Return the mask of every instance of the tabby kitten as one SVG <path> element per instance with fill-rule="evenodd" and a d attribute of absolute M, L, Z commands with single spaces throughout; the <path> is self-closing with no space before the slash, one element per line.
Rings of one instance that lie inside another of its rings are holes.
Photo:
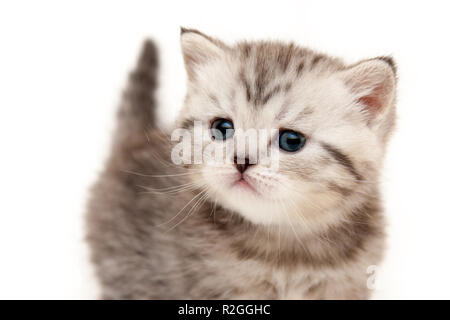
<path fill-rule="evenodd" d="M 277 167 L 252 161 L 250 151 L 240 156 L 233 154 L 220 163 L 205 162 L 177 165 L 173 163 L 173 145 L 170 136 L 156 129 L 154 92 L 156 87 L 157 55 L 153 42 L 146 43 L 136 69 L 132 74 L 119 114 L 119 122 L 110 158 L 103 173 L 93 189 L 88 209 L 88 238 L 97 272 L 102 285 L 102 297 L 108 299 L 364 299 L 369 297 L 367 268 L 381 261 L 384 245 L 384 226 L 378 186 L 380 171 L 387 143 L 395 123 L 395 67 L 392 58 L 380 57 L 345 66 L 342 61 L 295 45 L 269 41 L 241 42 L 231 46 L 194 30 L 182 29 L 181 42 L 188 79 L 186 99 L 175 126 L 191 132 L 197 123 L 211 135 L 202 135 L 203 148 L 212 144 L 219 148 L 238 137 L 238 129 L 275 129 L 279 132 L 267 140 L 265 147 L 278 151 Z"/>

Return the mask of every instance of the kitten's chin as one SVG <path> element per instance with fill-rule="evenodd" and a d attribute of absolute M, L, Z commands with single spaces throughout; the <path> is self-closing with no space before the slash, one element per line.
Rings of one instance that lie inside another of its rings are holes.
<path fill-rule="evenodd" d="M 219 203 L 225 208 L 237 213 L 247 220 L 255 224 L 264 225 L 271 225 L 295 223 L 294 221 L 289 221 L 290 217 L 283 215 L 283 211 L 278 201 L 266 197 L 257 190 L 250 184 L 245 181 L 239 181 L 234 183 L 233 187 L 229 190 L 228 190 L 226 195 L 219 196 L 216 203 Z"/>
<path fill-rule="evenodd" d="M 320 193 L 312 194 L 308 194 L 308 199 L 316 200 L 311 206 L 309 201 L 305 201 L 298 197 L 295 197 L 291 194 L 286 194 L 284 198 L 274 190 L 268 192 L 267 190 L 258 188 L 258 185 L 252 185 L 252 182 L 237 180 L 228 188 L 214 193 L 214 201 L 223 207 L 238 214 L 251 223 L 259 225 L 271 226 L 275 225 L 299 228 L 303 229 L 306 228 L 305 233 L 313 231 L 317 227 L 332 221 L 337 218 L 334 214 L 328 215 L 323 213 L 330 211 L 332 207 L 336 207 L 336 200 L 328 194 L 324 196 Z"/>

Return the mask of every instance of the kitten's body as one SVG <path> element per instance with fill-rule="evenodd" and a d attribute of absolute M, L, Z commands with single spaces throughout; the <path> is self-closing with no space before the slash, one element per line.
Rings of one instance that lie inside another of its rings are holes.
<path fill-rule="evenodd" d="M 320 156 L 293 176 L 320 182 L 309 196 L 316 204 L 302 207 L 297 211 L 288 206 L 286 215 L 304 215 L 301 222 L 259 223 L 253 221 L 258 212 L 251 212 L 252 204 L 242 204 L 242 213 L 239 209 L 241 199 L 235 198 L 235 209 L 230 208 L 226 199 L 221 198 L 212 190 L 208 193 L 202 193 L 190 184 L 197 169 L 172 165 L 170 157 L 171 147 L 168 136 L 154 128 L 153 109 L 153 94 L 156 63 L 154 46 L 148 42 L 136 71 L 133 75 L 120 114 L 120 123 L 112 154 L 99 181 L 94 187 L 88 215 L 88 236 L 93 252 L 93 257 L 102 285 L 104 298 L 217 299 L 353 299 L 369 297 L 367 268 L 380 262 L 384 247 L 383 221 L 377 186 L 379 160 L 384 150 L 383 144 L 373 162 L 355 153 L 350 157 L 329 141 L 320 141 Z M 305 50 L 278 44 L 262 43 L 257 45 L 242 44 L 239 48 L 242 55 L 252 56 L 251 51 L 262 52 L 259 63 L 270 62 L 271 52 L 288 52 L 274 58 L 287 70 L 292 67 L 297 72 L 317 66 L 323 70 L 344 68 L 340 62 Z M 289 88 L 264 91 L 262 80 L 268 85 L 273 75 L 269 69 L 253 89 L 242 76 L 252 72 L 239 71 L 245 99 L 256 106 L 265 103 L 282 90 L 288 95 Z M 196 99 L 188 93 L 186 105 L 178 122 L 188 129 L 196 116 L 188 100 Z M 392 128 L 393 119 L 379 125 L 389 128 L 376 134 L 384 142 Z M 303 64 L 291 65 L 297 55 L 304 55 Z M 295 86 L 296 74 L 286 74 L 286 79 L 292 78 L 289 87 Z M 213 103 L 222 99 L 210 91 L 208 95 Z M 290 173 L 289 164 L 280 167 Z M 192 58 L 185 53 L 186 64 Z M 333 174 L 337 174 L 341 179 L 329 178 Z M 270 51 L 277 46 L 282 46 L 278 51 Z M 268 212 L 276 217 L 279 212 Z"/>

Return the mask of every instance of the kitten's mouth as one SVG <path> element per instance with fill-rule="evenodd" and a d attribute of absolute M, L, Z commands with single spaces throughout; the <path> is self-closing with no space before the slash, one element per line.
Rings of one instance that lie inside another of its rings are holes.
<path fill-rule="evenodd" d="M 237 187 L 246 190 L 251 191 L 255 193 L 258 193 L 254 187 L 242 176 L 241 175 L 240 179 L 239 179 L 233 183 L 233 187 Z"/>

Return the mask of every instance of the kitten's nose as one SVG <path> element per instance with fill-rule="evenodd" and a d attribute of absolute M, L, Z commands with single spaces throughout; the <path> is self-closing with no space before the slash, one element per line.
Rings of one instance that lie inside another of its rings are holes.
<path fill-rule="evenodd" d="M 248 158 L 243 159 L 239 159 L 236 157 L 234 157 L 234 163 L 236 166 L 237 170 L 241 173 L 243 173 L 249 166 L 253 165 L 252 163 L 251 165 Z"/>

